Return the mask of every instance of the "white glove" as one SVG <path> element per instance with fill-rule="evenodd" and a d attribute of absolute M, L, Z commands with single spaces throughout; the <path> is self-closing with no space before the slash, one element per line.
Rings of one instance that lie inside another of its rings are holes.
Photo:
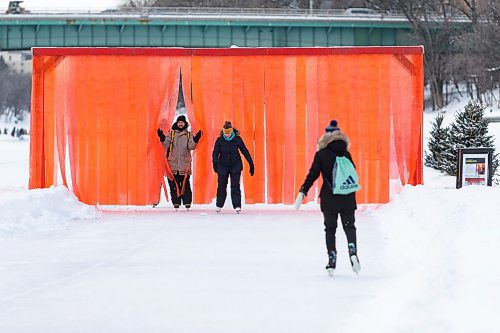
<path fill-rule="evenodd" d="M 296 199 L 295 204 L 295 209 L 297 209 L 297 211 L 300 207 L 304 198 L 305 198 L 305 194 L 301 192 L 299 192 Z"/>

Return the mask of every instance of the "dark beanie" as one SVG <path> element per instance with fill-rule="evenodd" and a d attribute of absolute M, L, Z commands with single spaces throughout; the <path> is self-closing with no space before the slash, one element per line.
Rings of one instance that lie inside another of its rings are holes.
<path fill-rule="evenodd" d="M 223 126 L 224 129 L 232 128 L 232 123 L 229 121 L 225 121 L 224 125 Z"/>
<path fill-rule="evenodd" d="M 325 132 L 327 132 L 327 133 L 336 131 L 340 130 L 337 126 L 337 121 L 335 120 L 331 120 L 330 125 L 325 128 Z"/>
<path fill-rule="evenodd" d="M 182 121 L 187 124 L 187 121 L 185 116 L 184 115 L 180 115 L 179 117 L 178 115 L 176 122 L 181 121 Z"/>

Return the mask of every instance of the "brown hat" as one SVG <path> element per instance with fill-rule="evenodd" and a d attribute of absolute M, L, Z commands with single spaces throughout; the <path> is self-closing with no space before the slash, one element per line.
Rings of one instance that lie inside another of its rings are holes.
<path fill-rule="evenodd" d="M 233 129 L 232 125 L 230 121 L 225 121 L 224 125 L 222 130 L 223 134 L 227 135 L 231 135 L 233 133 Z"/>

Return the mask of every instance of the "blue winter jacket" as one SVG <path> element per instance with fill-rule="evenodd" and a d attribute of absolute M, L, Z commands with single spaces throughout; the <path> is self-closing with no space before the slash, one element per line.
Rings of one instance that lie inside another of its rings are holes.
<path fill-rule="evenodd" d="M 253 165 L 253 161 L 248 150 L 245 145 L 237 130 L 232 131 L 236 135 L 229 141 L 225 139 L 222 133 L 217 139 L 214 146 L 212 157 L 213 168 L 219 173 L 231 173 L 238 172 L 243 170 L 242 160 L 240 154 L 240 150 L 249 164 L 249 165 Z"/>

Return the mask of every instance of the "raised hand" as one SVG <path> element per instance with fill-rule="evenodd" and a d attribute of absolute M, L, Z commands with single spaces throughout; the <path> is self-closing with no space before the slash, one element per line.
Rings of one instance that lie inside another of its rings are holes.
<path fill-rule="evenodd" d="M 159 127 L 157 130 L 157 134 L 160 139 L 160 142 L 164 142 L 166 138 L 166 137 L 163 132 Z"/>
<path fill-rule="evenodd" d="M 193 138 L 193 140 L 196 144 L 199 141 L 202 135 L 203 134 L 201 130 L 199 130 Z"/>

